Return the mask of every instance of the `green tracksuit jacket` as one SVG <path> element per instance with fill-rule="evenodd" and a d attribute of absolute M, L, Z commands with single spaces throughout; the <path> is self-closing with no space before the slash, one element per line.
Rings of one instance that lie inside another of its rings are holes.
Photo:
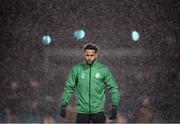
<path fill-rule="evenodd" d="M 99 63 L 98 63 L 96 59 L 92 65 L 85 64 L 87 63 L 85 62 L 81 64 L 78 64 L 74 66 L 69 75 L 66 83 L 64 88 L 64 92 L 62 97 L 61 100 L 61 105 L 68 105 L 70 99 L 74 90 L 76 93 L 76 107 L 77 113 L 83 113 L 88 114 L 100 112 L 104 111 L 105 103 L 105 89 L 107 88 L 111 94 L 112 104 L 118 106 L 120 101 L 120 93 L 118 89 L 118 87 L 114 79 L 113 78 L 111 73 L 107 66 L 104 65 Z"/>

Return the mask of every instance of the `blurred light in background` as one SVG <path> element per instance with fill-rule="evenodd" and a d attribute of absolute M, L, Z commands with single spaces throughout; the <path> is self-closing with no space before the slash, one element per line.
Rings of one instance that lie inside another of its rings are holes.
<path fill-rule="evenodd" d="M 140 37 L 139 33 L 136 31 L 132 31 L 131 36 L 131 37 L 133 41 L 138 41 Z"/>
<path fill-rule="evenodd" d="M 76 40 L 80 40 L 84 38 L 85 36 L 85 31 L 81 29 L 80 30 L 76 30 L 74 33 L 74 38 L 75 36 Z"/>
<path fill-rule="evenodd" d="M 51 42 L 51 37 L 49 35 L 45 35 L 42 37 L 42 41 L 45 45 L 49 45 Z"/>

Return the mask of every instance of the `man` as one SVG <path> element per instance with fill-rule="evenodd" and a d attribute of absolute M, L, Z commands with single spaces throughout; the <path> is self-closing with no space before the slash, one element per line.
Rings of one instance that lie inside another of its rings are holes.
<path fill-rule="evenodd" d="M 85 59 L 84 63 L 75 65 L 72 69 L 69 75 L 66 83 L 64 88 L 64 92 L 61 101 L 61 114 L 60 112 L 61 117 L 65 118 L 66 116 L 66 108 L 68 104 L 72 94 L 75 90 L 76 94 L 76 109 L 77 113 L 76 122 L 79 123 L 105 123 L 104 107 L 105 105 L 105 91 L 106 87 L 110 92 L 112 101 L 112 109 L 109 114 L 109 119 L 116 119 L 117 111 L 118 106 L 120 101 L 120 95 L 117 84 L 116 83 L 112 76 L 111 72 L 108 67 L 104 65 L 97 62 L 97 53 L 98 49 L 96 45 L 89 43 L 84 46 L 84 53 Z"/>

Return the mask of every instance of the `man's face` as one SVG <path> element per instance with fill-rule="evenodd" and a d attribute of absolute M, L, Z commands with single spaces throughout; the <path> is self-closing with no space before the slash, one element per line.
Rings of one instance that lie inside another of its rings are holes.
<path fill-rule="evenodd" d="M 84 53 L 86 62 L 88 63 L 86 64 L 92 64 L 93 62 L 97 57 L 97 53 L 94 51 L 96 50 L 86 49 Z"/>

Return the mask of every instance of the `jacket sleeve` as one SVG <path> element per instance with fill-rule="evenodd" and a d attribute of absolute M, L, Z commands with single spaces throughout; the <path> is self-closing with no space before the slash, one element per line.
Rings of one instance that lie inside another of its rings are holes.
<path fill-rule="evenodd" d="M 106 85 L 111 95 L 112 103 L 112 105 L 118 106 L 120 102 L 120 94 L 119 89 L 114 79 L 110 70 L 108 68 L 105 75 L 105 79 Z"/>
<path fill-rule="evenodd" d="M 64 90 L 63 95 L 61 99 L 61 105 L 68 105 L 69 102 L 73 92 L 74 92 L 77 80 L 77 74 L 75 73 L 77 73 L 75 68 L 74 66 L 70 73 L 67 79 L 66 83 L 64 87 Z"/>

